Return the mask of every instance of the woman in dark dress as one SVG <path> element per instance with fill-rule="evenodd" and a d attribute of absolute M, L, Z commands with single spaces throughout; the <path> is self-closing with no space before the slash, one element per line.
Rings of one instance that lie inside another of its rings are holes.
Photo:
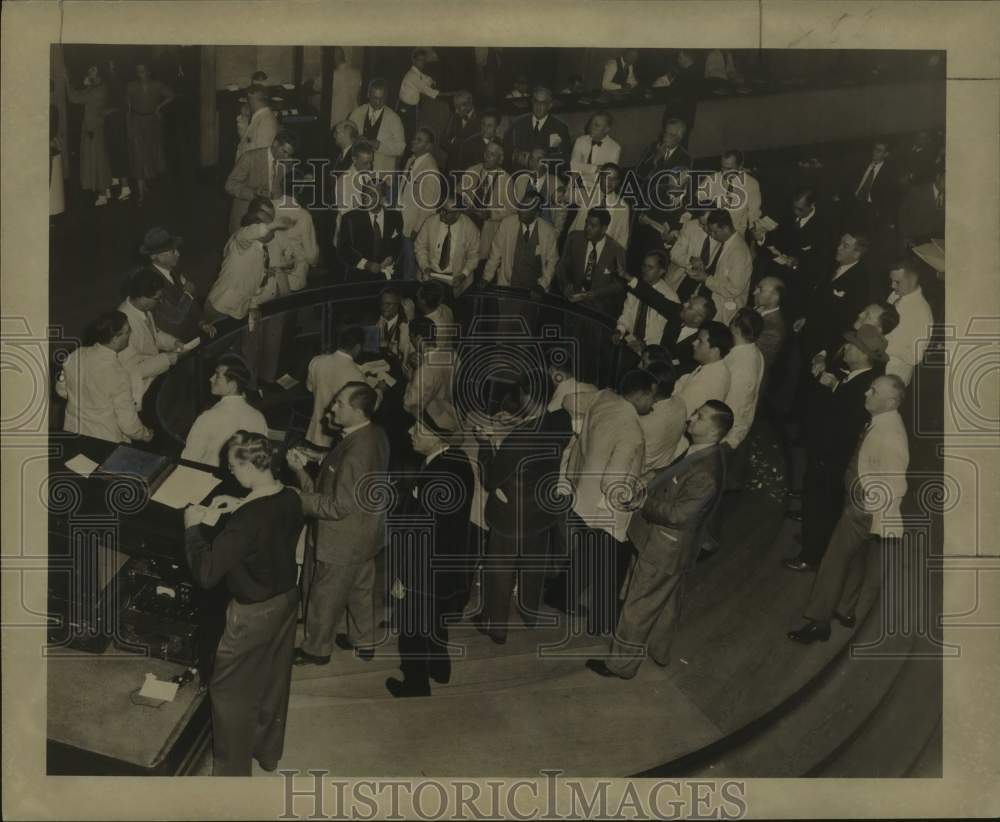
<path fill-rule="evenodd" d="M 129 200 L 131 192 L 129 185 L 129 152 L 126 120 L 127 106 L 124 82 L 118 71 L 115 61 L 108 60 L 106 70 L 107 76 L 106 83 L 108 91 L 108 107 L 105 113 L 104 131 L 107 150 L 110 162 L 111 186 L 120 185 L 119 201 Z"/>
<path fill-rule="evenodd" d="M 165 84 L 152 78 L 146 64 L 136 64 L 136 79 L 128 83 L 126 90 L 128 109 L 128 127 L 132 176 L 137 183 L 139 203 L 143 201 L 147 184 L 165 170 L 165 158 L 162 142 L 162 108 L 174 100 L 175 94 Z"/>
<path fill-rule="evenodd" d="M 296 545 L 304 523 L 300 496 L 276 480 L 271 470 L 275 451 L 266 436 L 240 430 L 227 443 L 229 469 L 238 482 L 251 492 L 244 498 L 216 497 L 209 507 L 191 506 L 184 511 L 186 554 L 194 579 L 208 589 L 224 578 L 233 598 L 227 607 L 225 631 L 218 645 L 209 691 L 212 705 L 213 739 L 213 773 L 217 776 L 250 776 L 254 758 L 264 770 L 273 771 L 282 757 L 298 605 Z M 210 511 L 220 511 L 228 518 L 222 531 L 210 540 L 201 524 Z"/>

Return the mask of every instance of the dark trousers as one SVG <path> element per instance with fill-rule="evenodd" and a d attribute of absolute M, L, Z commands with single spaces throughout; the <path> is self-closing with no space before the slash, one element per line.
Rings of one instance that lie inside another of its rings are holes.
<path fill-rule="evenodd" d="M 822 623 L 828 623 L 835 611 L 844 616 L 854 616 L 867 568 L 868 559 L 879 538 L 870 533 L 872 518 L 870 514 L 863 512 L 848 504 L 838 520 L 825 555 L 819 569 L 804 615 L 808 619 Z"/>
<path fill-rule="evenodd" d="M 256 375 L 259 382 L 274 382 L 277 378 L 283 340 L 287 319 L 283 313 L 260 320 L 251 332 L 248 327 L 243 333 L 241 340 L 242 355 L 251 371 Z"/>
<path fill-rule="evenodd" d="M 802 549 L 797 559 L 817 566 L 823 558 L 844 502 L 843 471 L 837 471 L 825 460 L 813 454 L 807 454 L 807 462 L 802 491 Z"/>
<path fill-rule="evenodd" d="M 451 678 L 451 662 L 447 646 L 448 640 L 448 628 L 446 621 L 449 616 L 460 613 L 459 595 L 441 598 L 415 591 L 408 591 L 406 596 L 397 607 L 397 615 L 399 622 L 399 638 L 398 642 L 400 665 L 406 690 L 416 695 L 430 695 L 430 678 L 444 685 Z"/>
<path fill-rule="evenodd" d="M 213 730 L 213 775 L 218 776 L 251 776 L 253 758 L 269 769 L 275 767 L 282 756 L 287 713 L 298 602 L 298 590 L 292 589 L 263 602 L 245 605 L 233 600 L 228 607 L 225 631 L 219 643 L 209 690 L 211 699 Z"/>
<path fill-rule="evenodd" d="M 574 514 L 569 523 L 567 534 L 570 554 L 569 596 L 567 605 L 576 610 L 581 604 L 586 606 L 587 632 L 594 635 L 611 633 L 618 620 L 620 590 L 629 564 L 632 548 L 629 544 L 620 542 L 604 530 L 589 527 Z"/>
<path fill-rule="evenodd" d="M 530 627 L 537 623 L 541 605 L 542 592 L 548 559 L 549 532 L 514 535 L 505 534 L 494 528 L 489 533 L 483 568 L 483 589 L 485 593 L 485 618 L 489 620 L 491 632 L 498 638 L 506 637 L 510 611 L 510 604 L 516 577 L 518 589 L 517 604 L 523 622 Z"/>

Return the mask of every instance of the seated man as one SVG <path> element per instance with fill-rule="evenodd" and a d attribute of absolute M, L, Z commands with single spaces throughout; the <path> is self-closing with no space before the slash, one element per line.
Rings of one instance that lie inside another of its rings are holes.
<path fill-rule="evenodd" d="M 501 118 L 498 112 L 491 110 L 484 110 L 480 116 L 478 132 L 464 139 L 461 144 L 457 164 L 449 163 L 449 170 L 453 172 L 469 168 L 478 163 L 482 162 L 485 150 L 488 145 L 498 140 L 498 132 Z"/>
<path fill-rule="evenodd" d="M 138 416 L 129 374 L 121 364 L 118 355 L 128 346 L 130 334 L 129 320 L 122 311 L 113 311 L 100 315 L 92 327 L 94 344 L 78 348 L 69 354 L 64 363 L 56 385 L 56 393 L 67 401 L 63 430 L 117 443 L 152 440 L 153 432 L 142 423 Z"/>
<path fill-rule="evenodd" d="M 514 175 L 514 206 L 520 208 L 529 192 L 534 191 L 541 197 L 542 205 L 539 216 L 555 228 L 557 236 L 561 234 L 567 215 L 565 205 L 565 187 L 545 157 L 546 153 L 544 149 L 535 147 L 527 156 L 527 167 Z"/>
<path fill-rule="evenodd" d="M 621 153 L 621 146 L 609 136 L 613 123 L 613 116 L 608 111 L 598 111 L 591 117 L 585 134 L 576 139 L 571 153 L 570 170 L 579 176 L 586 187 L 590 188 L 596 183 L 598 170 L 604 165 L 618 165 Z"/>
<path fill-rule="evenodd" d="M 449 196 L 434 215 L 426 221 L 418 234 L 415 246 L 417 265 L 417 279 L 423 281 L 432 278 L 450 285 L 454 296 L 459 296 L 472 284 L 479 261 L 480 232 L 470 218 L 460 209 L 454 196 Z"/>
<path fill-rule="evenodd" d="M 627 199 L 621 192 L 624 175 L 622 168 L 614 163 L 605 163 L 597 169 L 595 183 L 590 186 L 575 183 L 568 186 L 564 195 L 565 205 L 577 205 L 576 216 L 569 231 L 582 231 L 591 210 L 597 208 L 607 209 L 612 217 L 606 233 L 624 249 L 628 247 L 630 234 L 631 210 Z"/>
<path fill-rule="evenodd" d="M 479 259 L 486 260 L 489 256 L 493 240 L 502 221 L 514 212 L 514 206 L 512 202 L 513 186 L 510 176 L 503 167 L 504 149 L 498 141 L 485 146 L 482 160 L 459 175 L 459 191 L 470 216 L 476 223 L 480 234 Z"/>
<path fill-rule="evenodd" d="M 218 467 L 220 463 L 221 450 L 236 432 L 241 430 L 268 436 L 268 427 L 264 415 L 248 403 L 246 396 L 253 384 L 253 376 L 242 359 L 234 355 L 225 355 L 220 359 L 209 380 L 211 395 L 218 398 L 216 404 L 201 413 L 195 420 L 189 431 L 181 459 Z"/>
<path fill-rule="evenodd" d="M 347 212 L 342 219 L 338 239 L 338 251 L 348 282 L 399 279 L 397 272 L 403 234 L 403 219 L 399 210 L 384 207 L 384 191 L 380 185 L 365 186 L 365 208 Z"/>
<path fill-rule="evenodd" d="M 538 218 L 541 206 L 541 197 L 533 191 L 527 191 L 518 212 L 507 217 L 503 220 L 493 240 L 488 260 L 483 273 L 483 281 L 511 288 L 532 289 L 547 292 L 553 278 L 558 261 L 556 231 L 550 224 Z"/>
<path fill-rule="evenodd" d="M 638 57 L 638 49 L 626 49 L 616 58 L 609 60 L 605 63 L 602 80 L 602 91 L 625 91 L 633 89 L 639 84 L 635 71 L 635 67 Z"/>

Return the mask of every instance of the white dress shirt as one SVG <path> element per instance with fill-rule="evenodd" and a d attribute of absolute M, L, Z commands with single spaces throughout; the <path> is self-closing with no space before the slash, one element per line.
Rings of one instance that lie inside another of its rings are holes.
<path fill-rule="evenodd" d="M 312 416 L 306 437 L 310 442 L 320 446 L 329 446 L 332 440 L 323 427 L 323 418 L 333 399 L 343 386 L 350 382 L 366 382 L 365 376 L 349 354 L 339 350 L 331 354 L 318 355 L 311 360 L 308 368 L 307 389 L 314 394 L 314 406 Z"/>
<path fill-rule="evenodd" d="M 67 401 L 63 430 L 117 443 L 122 443 L 141 438 L 146 430 L 138 416 L 129 374 L 120 362 L 116 352 L 101 344 L 75 349 L 66 359 L 55 391 Z"/>
<path fill-rule="evenodd" d="M 400 102 L 411 107 L 419 104 L 421 94 L 433 99 L 438 97 L 439 91 L 433 86 L 431 78 L 415 66 L 412 66 L 404 76 L 401 83 L 399 94 Z"/>
<path fill-rule="evenodd" d="M 888 302 L 896 307 L 900 320 L 898 326 L 886 336 L 887 349 L 890 359 L 886 367 L 886 373 L 899 376 L 907 386 L 911 382 L 914 367 L 921 362 L 933 329 L 933 317 L 930 307 L 922 293 L 922 289 L 918 286 L 913 292 L 901 297 L 894 292 L 889 298 Z"/>
<path fill-rule="evenodd" d="M 450 262 L 457 256 L 456 251 L 462 246 L 463 238 L 463 220 L 457 220 L 451 227 L 442 221 L 439 223 L 432 247 L 431 263 L 433 270 L 439 273 L 448 274 L 455 273 Z M 450 230 L 451 236 L 449 259 L 448 263 L 442 267 L 439 264 L 444 244 Z"/>
<path fill-rule="evenodd" d="M 689 374 L 682 375 L 678 380 L 675 387 L 674 395 L 683 398 L 689 416 L 709 400 L 715 400 L 724 401 L 729 392 L 731 381 L 731 376 L 725 358 L 718 361 L 700 366 Z"/>
<path fill-rule="evenodd" d="M 628 247 L 631 217 L 631 211 L 627 200 L 617 193 L 608 193 L 602 202 L 599 192 L 592 187 L 588 188 L 575 185 L 570 187 L 569 200 L 579 207 L 570 228 L 570 232 L 584 230 L 590 208 L 604 207 L 612 218 L 605 234 L 620 244 L 624 250 Z"/>
<path fill-rule="evenodd" d="M 141 403 L 141 398 L 155 377 L 167 371 L 171 365 L 169 354 L 176 352 L 179 341 L 171 335 L 158 329 L 151 312 L 144 312 L 135 307 L 129 298 L 119 305 L 118 310 L 125 314 L 129 321 L 131 331 L 128 346 L 117 355 L 120 362 L 129 374 L 136 403 Z"/>
<path fill-rule="evenodd" d="M 885 161 L 876 163 L 870 163 L 859 181 L 855 191 L 855 196 L 859 195 L 865 180 L 871 171 L 871 182 L 867 199 L 867 203 L 872 203 L 870 193 L 876 179 Z"/>
<path fill-rule="evenodd" d="M 765 363 L 763 355 L 755 343 L 741 343 L 734 346 L 724 360 L 730 372 L 730 387 L 724 401 L 734 413 L 734 424 L 723 441 L 735 449 L 744 441 L 754 420 L 761 383 L 764 375 Z"/>
<path fill-rule="evenodd" d="M 250 309 L 256 305 L 255 297 L 261 292 L 266 271 L 264 247 L 260 241 L 267 233 L 267 226 L 260 222 L 240 228 L 229 240 L 225 248 L 221 271 L 206 299 L 216 311 L 236 319 L 245 319 Z"/>
<path fill-rule="evenodd" d="M 602 90 L 621 90 L 625 88 L 633 88 L 638 84 L 633 65 L 627 65 L 627 76 L 624 84 L 619 84 L 613 81 L 621 66 L 623 58 L 619 57 L 606 61 L 602 79 Z"/>
<path fill-rule="evenodd" d="M 622 312 L 617 323 L 617 329 L 622 332 L 634 335 L 637 320 L 642 304 L 633 293 L 629 292 L 625 299 Z M 667 318 L 649 306 L 646 312 L 646 322 L 643 342 L 648 345 L 660 344 L 667 322 Z M 671 301 L 680 304 L 680 300 L 675 290 L 667 283 L 665 278 L 661 278 L 652 286 L 656 291 Z"/>
<path fill-rule="evenodd" d="M 859 447 L 858 460 L 858 478 L 863 506 L 872 512 L 871 533 L 886 536 L 899 536 L 902 530 L 900 504 L 907 490 L 907 472 L 909 461 L 908 441 L 904 424 L 898 411 L 893 410 L 875 415 Z M 887 491 L 889 496 L 888 506 L 884 503 Z"/>
<path fill-rule="evenodd" d="M 214 466 L 220 465 L 220 453 L 222 448 L 235 433 L 240 430 L 266 435 L 268 431 L 266 421 L 262 413 L 250 406 L 242 395 L 223 396 L 214 406 L 201 413 L 194 422 L 188 434 L 185 447 L 181 455 L 182 459 Z"/>
<path fill-rule="evenodd" d="M 658 400 L 648 414 L 639 417 L 639 423 L 645 437 L 645 449 L 644 474 L 668 465 L 679 442 L 683 439 L 688 415 L 684 400 L 676 395 L 669 398 Z"/>
<path fill-rule="evenodd" d="M 570 170 L 580 175 L 588 186 L 595 182 L 597 173 L 600 166 L 605 163 L 618 163 L 620 159 L 621 147 L 618 142 L 606 135 L 596 146 L 590 135 L 585 134 L 576 139 L 571 154 Z"/>
<path fill-rule="evenodd" d="M 598 390 L 594 385 L 587 383 L 578 381 L 572 377 L 567 377 L 556 384 L 553 394 L 547 407 L 547 411 L 554 412 L 563 409 L 567 398 L 583 393 L 592 393 Z"/>
<path fill-rule="evenodd" d="M 381 237 L 386 240 L 385 229 L 385 211 L 383 207 L 368 213 L 373 230 L 377 227 Z M 382 268 L 382 273 L 386 280 L 390 280 L 394 274 L 394 263 L 390 263 L 389 265 Z M 366 258 L 361 257 L 355 267 L 360 270 L 365 270 L 370 261 Z M 371 262 L 382 262 L 380 260 Z"/>

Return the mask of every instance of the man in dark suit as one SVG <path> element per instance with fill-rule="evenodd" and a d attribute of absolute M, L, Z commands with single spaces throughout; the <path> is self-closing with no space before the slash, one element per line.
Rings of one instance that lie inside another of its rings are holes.
<path fill-rule="evenodd" d="M 694 294 L 682 304 L 675 303 L 640 279 L 624 274 L 626 289 L 641 301 L 668 319 L 660 342 L 670 353 L 674 374 L 678 377 L 693 371 L 699 364 L 694 358 L 693 345 L 702 326 L 715 318 L 717 311 L 715 303 L 708 294 Z"/>
<path fill-rule="evenodd" d="M 519 611 L 524 623 L 530 627 L 536 623 L 541 603 L 549 546 L 549 537 L 558 515 L 557 507 L 548 502 L 556 498 L 553 489 L 558 477 L 563 450 L 572 434 L 571 418 L 565 409 L 547 413 L 545 399 L 538 386 L 545 386 L 544 380 L 527 381 L 513 387 L 504 400 L 501 408 L 521 421 L 498 443 L 479 433 L 483 485 L 488 494 L 485 515 L 490 528 L 483 574 L 484 611 L 476 621 L 478 629 L 500 645 L 506 641 L 511 601 L 516 573 Z"/>
<path fill-rule="evenodd" d="M 815 354 L 823 350 L 829 352 L 840 345 L 840 336 L 846 328 L 850 328 L 859 312 L 869 303 L 870 277 L 861 260 L 867 251 L 869 243 L 868 236 L 856 231 L 842 235 L 835 253 L 837 267 L 829 278 L 816 284 L 807 298 L 806 312 L 794 321 L 793 330 L 801 335 L 800 339 L 804 361 L 809 364 Z"/>
<path fill-rule="evenodd" d="M 485 148 L 490 144 L 499 140 L 497 135 L 501 118 L 497 112 L 492 110 L 483 110 L 478 119 L 478 128 L 473 134 L 466 137 L 457 149 L 457 156 L 453 159 L 449 156 L 449 171 L 453 172 L 470 168 L 483 160 Z"/>
<path fill-rule="evenodd" d="M 395 697 L 431 696 L 430 678 L 443 685 L 450 681 L 451 663 L 448 651 L 448 618 L 461 614 L 468 598 L 470 580 L 469 531 L 474 479 L 472 466 L 462 449 L 451 447 L 431 421 L 425 419 L 417 422 L 409 431 L 414 451 L 424 457 L 404 508 L 408 520 L 413 522 L 415 539 L 405 541 L 399 554 L 398 578 L 403 588 L 402 601 L 398 604 L 400 668 L 404 679 L 389 677 L 385 687 Z M 422 541 L 419 534 L 427 527 L 431 528 L 430 538 Z"/>
<path fill-rule="evenodd" d="M 764 327 L 756 342 L 764 357 L 768 374 L 772 371 L 781 356 L 787 335 L 787 329 L 782 307 L 785 290 L 784 280 L 769 275 L 759 282 L 753 293 L 755 309 L 763 319 Z"/>
<path fill-rule="evenodd" d="M 899 254 L 903 255 L 914 246 L 931 240 L 944 238 L 945 204 L 945 170 L 940 168 L 932 181 L 915 184 L 906 194 L 899 211 Z"/>
<path fill-rule="evenodd" d="M 615 318 L 620 315 L 624 296 L 624 289 L 619 273 L 625 270 L 624 248 L 606 233 L 611 221 L 609 210 L 602 208 L 590 209 L 583 231 L 577 231 L 570 234 L 556 270 L 556 279 L 565 297 L 573 303 L 577 303 Z"/>
<path fill-rule="evenodd" d="M 717 505 L 725 486 L 725 464 L 720 442 L 728 433 L 734 421 L 732 409 L 720 401 L 710 400 L 694 412 L 687 424 L 687 436 L 691 444 L 682 458 L 657 473 L 647 487 L 644 503 L 631 521 L 627 534 L 636 551 L 631 564 L 624 604 L 606 660 L 590 659 L 585 666 L 601 676 L 629 679 L 634 677 L 646 654 L 662 667 L 668 665 L 670 647 L 676 633 L 686 575 L 696 564 L 705 523 Z"/>
<path fill-rule="evenodd" d="M 341 429 L 343 438 L 322 461 L 315 481 L 305 470 L 306 459 L 301 452 L 290 450 L 286 461 L 300 483 L 303 512 L 316 520 L 307 543 L 302 576 L 305 611 L 305 637 L 294 658 L 294 665 L 326 665 L 335 645 L 344 649 L 354 648 L 365 662 L 373 657 L 375 640 L 375 558 L 384 544 L 385 512 L 374 505 L 365 505 L 364 500 L 379 497 L 369 489 L 387 475 L 390 445 L 384 431 L 370 422 L 377 403 L 377 393 L 365 383 L 349 382 L 337 393 L 325 421 Z M 335 637 L 336 626 L 346 611 L 348 635 Z"/>
<path fill-rule="evenodd" d="M 402 215 L 397 209 L 385 208 L 384 203 L 384 193 L 380 186 L 368 186 L 363 193 L 367 208 L 347 212 L 342 220 L 338 237 L 338 253 L 345 270 L 345 278 L 350 282 L 377 281 L 401 278 L 398 263 L 403 233 Z"/>
<path fill-rule="evenodd" d="M 795 193 L 790 214 L 771 236 L 766 237 L 759 230 L 755 235 L 758 242 L 763 248 L 755 263 L 755 282 L 767 275 L 779 276 L 785 281 L 786 291 L 783 305 L 791 317 L 801 316 L 805 309 L 804 300 L 825 272 L 832 249 L 832 232 L 826 215 L 817 209 L 815 193 L 812 188 L 802 188 Z M 775 249 L 782 257 L 777 257 L 770 249 Z"/>
<path fill-rule="evenodd" d="M 689 204 L 686 197 L 687 177 L 686 172 L 692 165 L 691 157 L 682 145 L 687 133 L 687 126 L 683 120 L 673 117 L 666 121 L 660 140 L 649 147 L 634 170 L 639 181 L 644 200 L 642 214 L 654 222 L 675 229 L 680 229 L 679 219 Z M 636 269 L 645 254 L 652 250 L 663 248 L 662 234 L 659 229 L 642 221 L 637 221 L 630 243 L 629 254 L 630 261 Z"/>
<path fill-rule="evenodd" d="M 466 141 L 480 133 L 480 117 L 475 107 L 475 102 L 472 94 L 466 90 L 461 90 L 456 92 L 453 98 L 453 111 L 439 141 L 439 148 L 447 155 L 443 166 L 450 172 L 467 167 L 462 164 L 462 147 Z"/>
<path fill-rule="evenodd" d="M 849 205 L 848 214 L 874 232 L 895 223 L 896 211 L 899 204 L 899 173 L 890 157 L 890 146 L 887 140 L 878 140 L 873 143 L 870 161 L 856 173 L 845 175 L 846 188 L 841 196 Z"/>
<path fill-rule="evenodd" d="M 552 92 L 547 88 L 539 86 L 532 93 L 531 114 L 526 114 L 513 121 L 504 138 L 505 154 L 512 170 L 524 168 L 528 166 L 528 156 L 533 148 L 540 147 L 545 148 L 547 160 L 559 160 L 562 165 L 559 173 L 564 173 L 568 170 L 572 143 L 567 125 L 561 120 L 550 114 L 552 106 Z"/>
<path fill-rule="evenodd" d="M 864 403 L 864 396 L 888 359 L 886 352 L 887 342 L 877 328 L 866 325 L 855 331 L 844 332 L 844 360 L 849 372 L 843 380 L 836 380 L 828 371 L 822 375 L 818 384 L 811 386 L 805 428 L 806 466 L 802 495 L 802 510 L 800 516 L 802 523 L 802 550 L 795 558 L 782 561 L 786 568 L 796 571 L 814 571 L 820 564 L 838 516 L 843 507 L 843 476 L 857 440 L 869 419 Z"/>

